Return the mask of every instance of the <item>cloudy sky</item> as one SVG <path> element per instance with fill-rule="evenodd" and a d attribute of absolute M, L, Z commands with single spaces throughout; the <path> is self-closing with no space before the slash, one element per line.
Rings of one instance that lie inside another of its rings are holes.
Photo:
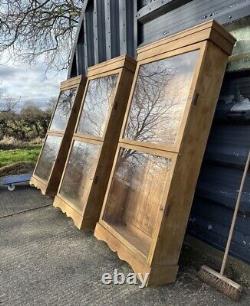
<path fill-rule="evenodd" d="M 0 57 L 0 87 L 4 88 L 4 94 L 9 97 L 16 98 L 21 101 L 21 104 L 27 103 L 32 103 L 40 105 L 42 107 L 47 104 L 50 99 L 58 96 L 59 90 L 59 86 L 61 81 L 66 79 L 66 71 L 62 72 L 52 71 L 46 73 L 46 64 L 41 62 L 35 65 L 24 64 L 17 61 L 9 60 L 7 55 L 5 55 Z"/>

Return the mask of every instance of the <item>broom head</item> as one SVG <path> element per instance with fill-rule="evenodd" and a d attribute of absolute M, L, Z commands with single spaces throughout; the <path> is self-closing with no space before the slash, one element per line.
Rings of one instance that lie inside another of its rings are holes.
<path fill-rule="evenodd" d="M 239 284 L 224 276 L 212 269 L 207 266 L 203 265 L 198 273 L 199 278 L 206 283 L 232 299 L 236 301 L 238 301 L 240 297 L 242 291 L 242 287 Z"/>

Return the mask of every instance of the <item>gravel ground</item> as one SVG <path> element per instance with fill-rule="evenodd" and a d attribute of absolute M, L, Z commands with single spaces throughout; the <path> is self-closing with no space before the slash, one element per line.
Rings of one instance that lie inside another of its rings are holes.
<path fill-rule="evenodd" d="M 0 231 L 1 235 L 0 244 L 0 304 L 7 305 L 129 305 L 228 305 L 250 305 L 250 295 L 245 293 L 239 303 L 234 303 L 198 280 L 194 266 L 190 264 L 182 264 L 177 281 L 173 284 L 159 288 L 148 288 L 140 289 L 135 285 L 104 285 L 101 281 L 102 274 L 106 272 L 113 273 L 114 269 L 127 274 L 132 272 L 128 265 L 117 258 L 116 254 L 110 251 L 106 244 L 95 239 L 92 234 L 85 234 L 76 229 L 70 219 L 66 218 L 61 212 L 51 207 L 51 199 L 42 196 L 37 190 L 22 187 L 12 193 L 0 189 Z"/>

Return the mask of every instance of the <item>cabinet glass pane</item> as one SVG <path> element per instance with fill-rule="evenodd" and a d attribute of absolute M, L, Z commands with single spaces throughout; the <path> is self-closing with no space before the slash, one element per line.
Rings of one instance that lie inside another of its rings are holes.
<path fill-rule="evenodd" d="M 35 175 L 44 180 L 47 181 L 49 178 L 52 168 L 57 157 L 61 142 L 61 137 L 55 136 L 48 136 L 46 139 L 43 149 L 40 156 L 38 164 L 35 171 Z"/>
<path fill-rule="evenodd" d="M 113 75 L 90 80 L 88 86 L 83 108 L 81 115 L 80 121 L 78 127 L 77 133 L 84 134 L 88 134 L 93 136 L 102 137 L 104 134 L 107 123 L 109 113 L 112 107 L 113 101 L 113 97 L 118 77 L 118 75 Z"/>
<path fill-rule="evenodd" d="M 134 227 L 137 231 L 139 230 L 150 237 L 151 237 L 154 227 L 157 215 L 159 209 L 160 197 L 163 193 L 168 173 L 171 166 L 171 160 L 167 158 L 144 153 L 131 149 L 121 149 L 119 154 L 108 197 L 104 213 L 104 220 L 116 225 Z"/>
<path fill-rule="evenodd" d="M 76 88 L 71 88 L 73 89 L 66 90 L 61 92 L 59 97 L 55 111 L 50 128 L 50 130 L 54 130 L 61 131 L 65 130 L 68 121 L 74 102 L 76 92 Z"/>
<path fill-rule="evenodd" d="M 61 187 L 59 192 L 61 196 L 70 202 L 74 206 L 80 210 L 82 210 L 82 206 L 83 204 L 82 200 L 85 192 L 88 192 L 88 184 L 92 184 L 94 177 L 94 172 L 96 167 L 100 149 L 101 145 L 97 144 L 83 143 L 84 142 L 74 141 L 73 149 L 71 151 L 70 155 L 65 171 Z"/>
<path fill-rule="evenodd" d="M 182 117 L 184 112 L 190 89 L 196 61 L 199 53 L 198 51 L 193 51 L 173 57 L 148 63 L 140 66 L 127 123 L 124 137 L 136 141 L 167 145 L 175 143 Z"/>

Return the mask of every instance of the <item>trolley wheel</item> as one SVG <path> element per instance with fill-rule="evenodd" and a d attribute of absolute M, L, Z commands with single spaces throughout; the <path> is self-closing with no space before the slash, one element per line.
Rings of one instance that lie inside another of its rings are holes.
<path fill-rule="evenodd" d="M 15 190 L 15 185 L 11 184 L 9 185 L 7 186 L 9 187 L 7 187 L 10 192 L 11 190 L 11 192 Z"/>

